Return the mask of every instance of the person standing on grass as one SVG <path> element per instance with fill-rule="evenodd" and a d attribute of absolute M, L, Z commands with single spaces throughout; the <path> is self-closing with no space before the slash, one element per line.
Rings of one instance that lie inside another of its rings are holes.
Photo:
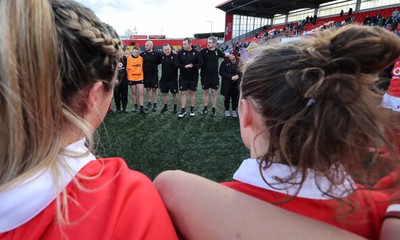
<path fill-rule="evenodd" d="M 144 86 L 146 90 L 147 94 L 148 105 L 147 106 L 147 110 L 152 110 L 153 112 L 157 111 L 157 99 L 158 77 L 158 66 L 161 62 L 161 53 L 153 51 L 153 42 L 148 40 L 145 44 L 145 51 L 140 54 L 143 59 Z M 153 105 L 151 102 L 153 99 Z"/>
<path fill-rule="evenodd" d="M 230 103 L 232 107 L 232 118 L 238 118 L 237 110 L 239 98 L 239 90 L 241 74 L 239 67 L 240 59 L 236 51 L 232 51 L 229 55 L 228 58 L 223 61 L 220 66 L 219 73 L 222 78 L 221 89 L 220 93 L 224 96 L 225 117 L 231 117 L 230 107 Z"/>
<path fill-rule="evenodd" d="M 181 93 L 181 111 L 178 115 L 178 118 L 184 118 L 186 115 L 186 100 L 187 93 L 189 90 L 190 100 L 190 117 L 194 117 L 195 115 L 194 109 L 195 105 L 195 95 L 197 88 L 198 83 L 199 71 L 203 63 L 203 60 L 199 51 L 193 49 L 191 45 L 192 41 L 190 38 L 184 38 L 182 46 L 184 48 L 178 53 L 176 61 L 176 67 L 180 69 L 179 86 Z"/>
<path fill-rule="evenodd" d="M 143 69 L 143 59 L 140 55 L 140 51 L 138 47 L 133 47 L 133 54 L 127 58 L 127 72 L 128 84 L 131 88 L 133 104 L 134 104 L 134 112 L 138 112 L 138 111 L 142 114 L 146 114 L 146 113 L 143 107 L 144 101 L 144 83 L 143 78 L 144 80 Z M 137 100 L 138 98 L 140 109 L 138 109 Z"/>
<path fill-rule="evenodd" d="M 151 180 L 143 174 L 129 169 L 125 161 L 120 158 L 97 158 L 92 152 L 94 143 L 93 134 L 103 121 L 112 98 L 114 85 L 116 84 L 119 58 L 119 40 L 108 27 L 99 20 L 91 10 L 72 0 L 0 0 L 0 70 L 0 93 L 1 129 L 0 160 L 1 164 L 0 177 L 0 239 L 154 239 L 177 239 L 174 228 L 163 203 Z"/>
<path fill-rule="evenodd" d="M 178 76 L 178 70 L 175 65 L 176 58 L 176 54 L 172 52 L 171 47 L 167 42 L 163 46 L 163 53 L 161 61 L 162 67 L 162 75 L 160 81 L 160 88 L 163 95 L 163 102 L 164 106 L 161 111 L 163 113 L 168 111 L 168 91 L 173 95 L 173 102 L 174 106 L 173 109 L 173 113 L 177 113 L 177 104 L 178 82 L 177 80 Z"/>
<path fill-rule="evenodd" d="M 127 109 L 126 111 L 128 100 L 128 82 L 126 69 L 127 59 L 125 55 L 124 55 L 121 50 L 120 55 L 120 57 L 118 65 L 118 82 L 115 87 L 114 92 L 114 99 L 116 107 L 116 111 L 117 113 L 121 112 L 121 104 L 122 106 L 122 111 L 123 113 L 127 113 Z"/>
<path fill-rule="evenodd" d="M 202 89 L 204 90 L 203 95 L 203 109 L 202 114 L 205 115 L 208 113 L 208 106 L 209 90 L 211 87 L 211 97 L 212 109 L 211 113 L 215 118 L 216 114 L 217 92 L 219 87 L 218 62 L 219 58 L 224 58 L 225 54 L 221 50 L 216 48 L 217 41 L 216 37 L 212 36 L 208 38 L 207 44 L 207 48 L 201 50 L 200 52 L 203 59 L 203 64 L 201 68 L 201 81 Z"/>

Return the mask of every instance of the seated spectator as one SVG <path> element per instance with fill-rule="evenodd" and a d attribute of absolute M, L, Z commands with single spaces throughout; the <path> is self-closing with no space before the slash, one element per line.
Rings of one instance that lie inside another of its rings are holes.
<path fill-rule="evenodd" d="M 397 8 L 393 11 L 392 16 L 392 17 L 394 20 L 398 20 L 398 18 L 400 13 Z"/>

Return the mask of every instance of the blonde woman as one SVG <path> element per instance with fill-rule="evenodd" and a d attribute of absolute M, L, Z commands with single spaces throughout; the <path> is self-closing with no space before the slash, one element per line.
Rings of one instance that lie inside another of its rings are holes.
<path fill-rule="evenodd" d="M 176 235 L 166 210 L 158 194 L 149 179 L 140 173 L 129 170 L 125 162 L 121 158 L 98 159 L 91 152 L 93 141 L 91 136 L 103 120 L 112 97 L 114 85 L 116 81 L 119 57 L 118 39 L 99 20 L 92 11 L 73 1 L 49 0 L 0 0 L 0 117 L 0 164 L 0 239 L 177 239 Z"/>

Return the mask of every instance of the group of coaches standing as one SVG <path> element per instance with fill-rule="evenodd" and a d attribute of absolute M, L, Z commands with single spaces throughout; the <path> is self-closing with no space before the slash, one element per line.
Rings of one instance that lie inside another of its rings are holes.
<path fill-rule="evenodd" d="M 135 47 L 132 55 L 126 57 L 121 55 L 118 78 L 119 82 L 116 88 L 114 96 L 117 112 L 121 112 L 126 112 L 128 85 L 131 87 L 133 102 L 135 107 L 133 110 L 144 114 L 148 111 L 157 111 L 157 88 L 160 87 L 163 97 L 163 102 L 164 106 L 160 112 L 164 112 L 168 111 L 168 91 L 173 95 L 173 113 L 177 113 L 177 102 L 178 85 L 181 92 L 181 109 L 178 115 L 179 118 L 184 118 L 187 114 L 186 110 L 187 96 L 188 94 L 190 106 L 189 116 L 195 117 L 195 94 L 198 85 L 199 71 L 201 68 L 201 84 L 204 91 L 203 96 L 203 115 L 208 114 L 208 106 L 209 92 L 211 88 L 211 105 L 212 103 L 211 115 L 216 117 L 217 92 L 219 88 L 219 82 L 218 63 L 219 58 L 226 58 L 220 67 L 220 73 L 222 77 L 222 87 L 221 92 L 225 97 L 225 115 L 230 117 L 229 110 L 229 101 L 232 100 L 232 116 L 237 118 L 238 82 L 240 79 L 239 64 L 237 53 L 232 53 L 230 57 L 216 47 L 217 41 L 216 37 L 209 37 L 207 43 L 207 48 L 199 51 L 191 47 L 191 38 L 184 38 L 182 45 L 182 49 L 177 55 L 173 52 L 170 45 L 166 43 L 163 47 L 163 53 L 157 52 L 153 50 L 153 44 L 150 40 L 145 43 L 145 51 L 140 53 L 139 48 Z M 144 102 L 144 87 L 147 92 L 147 99 L 148 103 L 145 110 L 143 106 Z M 158 83 L 158 65 L 161 64 L 161 77 Z M 178 68 L 179 70 L 179 86 L 178 83 Z"/>

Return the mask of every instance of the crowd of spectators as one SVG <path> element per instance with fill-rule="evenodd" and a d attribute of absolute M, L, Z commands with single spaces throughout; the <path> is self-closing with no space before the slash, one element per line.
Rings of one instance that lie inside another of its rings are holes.
<path fill-rule="evenodd" d="M 397 31 L 398 25 L 398 21 L 400 12 L 396 9 L 395 9 L 392 14 L 392 16 L 384 17 L 379 14 L 377 14 L 374 16 L 368 16 L 364 18 L 362 22 L 364 24 L 362 25 L 377 26 L 382 27 L 386 29 L 394 32 Z"/>

